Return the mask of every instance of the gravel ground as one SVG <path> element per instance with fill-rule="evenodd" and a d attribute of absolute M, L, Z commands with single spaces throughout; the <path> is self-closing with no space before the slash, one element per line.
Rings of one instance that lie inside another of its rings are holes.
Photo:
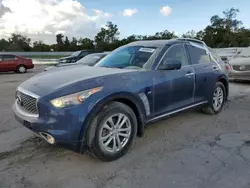
<path fill-rule="evenodd" d="M 0 168 L 0 187 L 23 188 L 73 188 L 78 187 L 90 188 L 135 187 L 150 188 L 154 187 L 161 188 L 197 188 L 250 188 L 250 182 L 250 97 L 250 85 L 246 83 L 236 83 L 230 84 L 230 96 L 229 101 L 221 113 L 215 116 L 206 115 L 194 110 L 182 113 L 162 121 L 147 126 L 145 136 L 136 140 L 136 144 L 127 155 L 114 162 L 106 163 L 93 159 L 86 154 L 82 155 L 54 146 L 49 145 L 44 141 L 34 137 L 30 131 L 23 127 L 14 120 L 11 108 L 13 102 L 15 90 L 18 84 L 41 71 L 43 67 L 38 67 L 26 74 L 0 73 Z"/>

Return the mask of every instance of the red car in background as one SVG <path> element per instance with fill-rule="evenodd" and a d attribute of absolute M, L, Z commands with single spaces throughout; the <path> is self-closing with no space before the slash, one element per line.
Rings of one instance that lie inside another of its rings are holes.
<path fill-rule="evenodd" d="M 34 65 L 31 59 L 27 59 L 19 56 L 8 54 L 0 54 L 0 72 L 14 71 L 20 73 L 24 73 L 28 70 L 26 69 L 30 69 L 34 68 Z"/>

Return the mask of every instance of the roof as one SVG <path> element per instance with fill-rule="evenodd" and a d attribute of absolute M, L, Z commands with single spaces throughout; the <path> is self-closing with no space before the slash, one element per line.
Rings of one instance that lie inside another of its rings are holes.
<path fill-rule="evenodd" d="M 168 40 L 145 40 L 132 42 L 126 45 L 128 46 L 133 45 L 137 45 L 148 46 L 148 47 L 150 46 L 159 47 L 163 45 L 169 44 L 182 43 L 187 41 L 185 41 L 174 39 L 170 39 Z"/>

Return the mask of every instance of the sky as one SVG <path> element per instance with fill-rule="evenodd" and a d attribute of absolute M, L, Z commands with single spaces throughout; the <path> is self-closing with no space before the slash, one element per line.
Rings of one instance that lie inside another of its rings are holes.
<path fill-rule="evenodd" d="M 241 10 L 237 18 L 242 21 L 245 27 L 250 28 L 250 14 L 249 10 L 250 4 L 250 0 L 0 0 L 0 38 L 7 38 L 12 33 L 19 33 L 30 37 L 33 41 L 40 40 L 50 44 L 55 43 L 55 35 L 61 33 L 69 37 L 87 37 L 93 39 L 102 26 L 104 28 L 107 21 L 111 21 L 119 26 L 120 38 L 126 37 L 133 34 L 143 35 L 147 35 L 166 30 L 173 31 L 180 35 L 188 31 L 193 30 L 198 31 L 204 29 L 210 22 L 211 16 L 216 15 L 223 16 L 222 12 L 233 7 Z"/>

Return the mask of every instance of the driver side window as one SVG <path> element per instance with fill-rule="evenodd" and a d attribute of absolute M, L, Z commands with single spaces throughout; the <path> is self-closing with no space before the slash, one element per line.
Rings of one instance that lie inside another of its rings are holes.
<path fill-rule="evenodd" d="M 167 52 L 164 56 L 161 62 L 161 64 L 167 60 L 177 60 L 181 62 L 182 64 L 182 66 L 188 65 L 188 63 L 189 65 L 187 56 L 184 46 L 182 44 L 179 44 L 171 46 L 170 47 Z"/>

